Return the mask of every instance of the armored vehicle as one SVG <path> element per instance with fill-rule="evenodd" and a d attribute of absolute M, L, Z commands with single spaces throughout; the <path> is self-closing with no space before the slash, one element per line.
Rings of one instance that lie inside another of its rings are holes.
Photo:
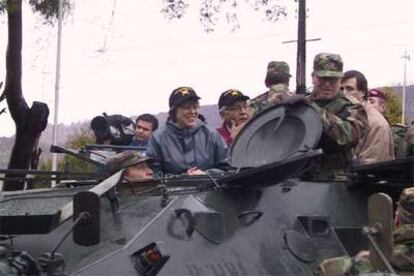
<path fill-rule="evenodd" d="M 367 208 L 369 196 L 380 191 L 386 193 L 395 199 L 403 188 L 413 184 L 413 159 L 405 159 L 355 167 L 350 172 L 347 181 L 310 181 L 300 178 L 314 158 L 323 153 L 317 147 L 322 131 L 320 117 L 312 107 L 302 103 L 288 106 L 280 105 L 266 110 L 247 123 L 230 149 L 230 160 L 233 170 L 198 176 L 178 176 L 134 182 L 123 181 L 122 170 L 108 177 L 61 182 L 52 189 L 2 193 L 0 201 L 0 232 L 2 243 L 0 258 L 0 274 L 21 275 L 312 275 L 322 260 L 331 257 L 356 254 L 359 250 L 368 248 L 371 237 L 364 236 L 361 231 L 364 226 L 370 225 Z M 80 157 L 104 168 L 104 161 L 91 157 L 94 150 L 103 148 L 91 146 L 81 152 L 55 147 L 54 150 Z"/>

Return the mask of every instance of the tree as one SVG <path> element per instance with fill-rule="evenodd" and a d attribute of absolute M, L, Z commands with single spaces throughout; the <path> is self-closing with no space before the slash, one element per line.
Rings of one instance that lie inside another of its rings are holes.
<path fill-rule="evenodd" d="M 73 172 L 95 173 L 96 167 L 88 162 L 75 158 L 71 156 L 66 155 L 58 161 L 57 167 L 58 171 Z M 83 126 L 70 136 L 64 146 L 71 149 L 80 149 L 89 144 L 94 144 L 96 138 L 88 126 Z M 52 168 L 52 161 L 50 158 L 41 162 L 39 166 L 40 170 L 50 171 Z M 45 188 L 50 186 L 50 181 L 33 181 L 32 188 Z"/>
<path fill-rule="evenodd" d="M 63 158 L 59 159 L 57 165 L 58 171 L 79 172 L 91 172 L 91 173 L 95 172 L 96 167 L 88 162 L 75 158 L 71 156 L 65 155 Z M 80 150 L 86 145 L 95 143 L 95 137 L 89 127 L 83 126 L 68 138 L 68 139 L 64 145 L 65 148 L 75 149 Z M 51 170 L 52 166 L 51 159 L 47 159 L 40 164 L 40 170 Z"/>
<path fill-rule="evenodd" d="M 382 89 L 385 94 L 386 94 L 387 100 L 385 116 L 388 120 L 390 124 L 394 124 L 402 122 L 401 121 L 401 111 L 402 113 L 401 105 L 401 101 L 392 87 L 386 87 L 382 88 Z"/>
<path fill-rule="evenodd" d="M 8 19 L 8 43 L 6 55 L 6 74 L 5 87 L 2 95 L 0 99 L 6 99 L 9 111 L 16 126 L 16 132 L 15 141 L 10 158 L 8 166 L 9 169 L 29 169 L 31 164 L 36 164 L 41 152 L 37 148 L 38 142 L 42 131 L 46 128 L 49 111 L 47 104 L 35 101 L 29 109 L 29 107 L 23 95 L 21 82 L 22 76 L 22 0 L 1 0 L 0 5 L 0 11 L 6 10 Z M 57 12 L 57 5 L 58 1 L 50 0 L 30 0 L 29 2 L 34 10 L 40 12 L 45 18 L 47 22 L 51 22 L 52 18 L 56 18 Z M 24 181 L 5 181 L 2 189 L 6 191 L 23 189 L 24 185 Z M 17 175 L 8 173 L 5 177 L 12 177 Z"/>
<path fill-rule="evenodd" d="M 85 126 L 80 128 L 77 132 L 70 136 L 65 144 L 65 147 L 73 149 L 81 149 L 86 145 L 95 143 L 95 137 L 89 126 Z M 72 172 L 95 172 L 96 167 L 88 162 L 66 155 L 63 159 L 59 164 L 58 169 L 60 170 Z"/>

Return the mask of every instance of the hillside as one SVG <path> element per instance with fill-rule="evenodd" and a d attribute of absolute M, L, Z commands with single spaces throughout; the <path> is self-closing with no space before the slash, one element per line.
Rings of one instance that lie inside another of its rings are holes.
<path fill-rule="evenodd" d="M 91 120 L 88 120 L 83 122 L 73 123 L 69 125 L 59 124 L 59 132 L 58 145 L 63 146 L 68 137 L 74 133 L 79 129 L 84 126 L 89 126 Z M 0 137 L 0 168 L 7 168 L 9 158 L 14 141 L 14 136 L 10 137 Z M 43 151 L 41 156 L 41 160 L 46 160 L 44 159 L 50 158 L 49 148 L 52 143 L 53 125 L 48 124 L 40 139 L 39 144 Z M 217 109 L 217 105 L 206 105 L 201 107 L 200 113 L 204 115 L 209 125 L 213 127 L 216 127 L 220 125 L 220 120 Z M 161 124 L 164 124 L 168 116 L 168 112 L 162 112 L 155 115 Z"/>

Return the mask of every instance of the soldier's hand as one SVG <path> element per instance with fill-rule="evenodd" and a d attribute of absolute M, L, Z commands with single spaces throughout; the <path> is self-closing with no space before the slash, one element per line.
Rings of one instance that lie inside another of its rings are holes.
<path fill-rule="evenodd" d="M 292 95 L 294 96 L 289 96 L 284 98 L 281 102 L 282 104 L 289 105 L 294 105 L 300 103 L 308 103 L 311 101 L 308 98 L 302 95 Z"/>
<path fill-rule="evenodd" d="M 247 122 L 241 123 L 238 125 L 236 125 L 235 121 L 231 121 L 231 124 L 229 128 L 230 135 L 232 139 L 235 139 L 238 134 L 242 128 L 243 128 L 246 123 Z"/>

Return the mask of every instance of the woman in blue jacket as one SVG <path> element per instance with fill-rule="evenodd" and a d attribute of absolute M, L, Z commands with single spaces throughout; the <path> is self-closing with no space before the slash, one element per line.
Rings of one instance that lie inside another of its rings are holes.
<path fill-rule="evenodd" d="M 192 88 L 188 87 L 179 87 L 172 92 L 169 99 L 169 117 L 164 127 L 158 130 L 150 139 L 147 154 L 156 160 L 153 167 L 157 174 L 161 173 L 168 174 L 181 174 L 185 173 L 192 175 L 203 174 L 205 170 L 216 168 L 220 168 L 226 165 L 227 153 L 227 148 L 219 133 L 208 126 L 198 118 L 200 109 L 199 102 L 200 98 Z"/>

